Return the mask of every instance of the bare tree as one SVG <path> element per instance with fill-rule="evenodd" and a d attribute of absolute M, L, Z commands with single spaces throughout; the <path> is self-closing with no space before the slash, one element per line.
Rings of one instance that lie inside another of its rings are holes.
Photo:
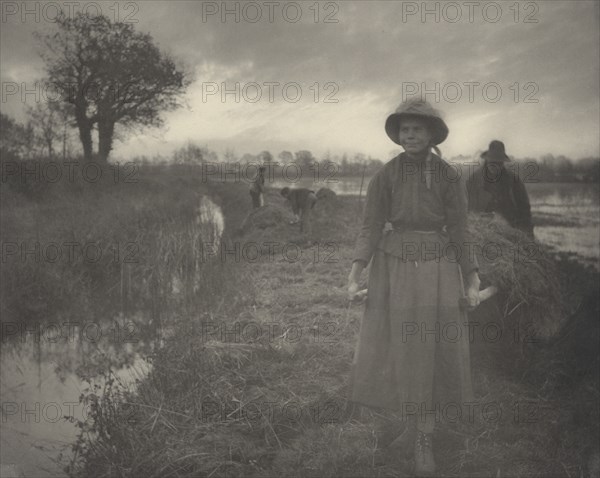
<path fill-rule="evenodd" d="M 295 159 L 297 164 L 302 168 L 308 168 L 316 161 L 311 151 L 305 150 L 301 150 L 295 153 Z"/>
<path fill-rule="evenodd" d="M 185 146 L 178 148 L 173 154 L 173 159 L 176 164 L 200 164 L 208 162 L 218 162 L 218 155 L 213 151 L 209 150 L 207 146 L 199 146 L 192 142 L 188 142 Z"/>
<path fill-rule="evenodd" d="M 163 124 L 161 112 L 171 110 L 179 106 L 177 99 L 188 83 L 183 72 L 178 69 L 173 60 L 160 51 L 149 34 L 135 32 L 132 25 L 120 22 L 113 23 L 108 17 L 99 15 L 91 18 L 84 14 L 57 17 L 58 32 L 41 37 L 48 50 L 43 54 L 50 82 L 61 91 L 63 100 L 73 105 L 75 118 L 83 148 L 85 159 L 91 160 L 93 151 L 92 134 L 94 127 L 98 127 L 98 159 L 105 162 L 111 152 L 116 124 L 127 127 L 140 126 L 159 126 Z"/>
<path fill-rule="evenodd" d="M 258 156 L 261 162 L 266 163 L 271 163 L 273 160 L 273 156 L 269 151 L 265 150 L 260 153 L 259 154 Z"/>
<path fill-rule="evenodd" d="M 38 143 L 33 124 L 30 120 L 24 125 L 16 121 L 7 115 L 0 113 L 0 150 L 3 154 L 7 154 L 22 159 L 31 159 L 37 155 L 38 149 L 37 147 Z"/>
<path fill-rule="evenodd" d="M 224 159 L 226 163 L 227 162 L 232 163 L 237 161 L 238 159 L 234 149 L 230 148 L 226 148 L 224 155 Z"/>
<path fill-rule="evenodd" d="M 54 153 L 54 142 L 60 139 L 60 134 L 59 130 L 60 126 L 57 109 L 52 108 L 50 103 L 36 102 L 34 107 L 28 106 L 27 113 L 37 138 L 37 142 L 42 146 L 42 155 L 45 147 L 49 159 L 53 159 Z"/>
<path fill-rule="evenodd" d="M 292 162 L 294 158 L 293 154 L 291 152 L 287 151 L 281 151 L 278 156 L 279 159 L 281 159 L 283 164 L 288 164 Z"/>

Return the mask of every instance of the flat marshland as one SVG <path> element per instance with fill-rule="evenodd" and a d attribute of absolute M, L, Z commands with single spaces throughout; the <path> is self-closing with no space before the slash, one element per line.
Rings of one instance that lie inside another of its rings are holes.
<path fill-rule="evenodd" d="M 73 366 L 73 372 L 89 385 L 79 397 L 91 410 L 86 420 L 71 418 L 79 428 L 78 440 L 61 462 L 70 476 L 241 477 L 309 476 L 318 477 L 411 476 L 412 463 L 401 450 L 387 445 L 399 431 L 392 414 L 351 405 L 347 399 L 352 359 L 364 305 L 347 303 L 345 288 L 364 200 L 352 195 L 321 199 L 313 210 L 313 236 L 310 241 L 288 222 L 293 215 L 276 188 L 267 190 L 265 207 L 252 213 L 247 184 L 204 181 L 196 167 L 141 167 L 136 183 L 101 181 L 94 184 L 70 183 L 27 188 L 21 183 L 2 185 L 2 243 L 96 243 L 112 253 L 94 262 L 82 254 L 69 261 L 21 261 L 19 254 L 7 256 L 2 269 L 2 312 L 4 321 L 37 321 L 84 317 L 98 321 L 115 317 L 132 317 L 142 345 L 137 350 L 149 367 L 133 384 L 123 384 L 114 370 L 132 361 L 122 340 L 112 343 L 117 362 L 107 360 L 91 374 Z M 509 477 L 595 476 L 599 467 L 598 300 L 598 273 L 564 254 L 551 253 L 561 300 L 559 331 L 543 339 L 521 327 L 528 320 L 518 311 L 507 315 L 501 296 L 483 305 L 470 319 L 484 324 L 496 316 L 502 325 L 502 340 L 476 330 L 472 344 L 472 368 L 478 407 L 462 420 L 440 419 L 435 445 L 440 476 Z M 20 346 L 16 343 L 3 340 L 3 348 Z M 121 247 L 118 261 L 114 251 L 117 244 Z"/>

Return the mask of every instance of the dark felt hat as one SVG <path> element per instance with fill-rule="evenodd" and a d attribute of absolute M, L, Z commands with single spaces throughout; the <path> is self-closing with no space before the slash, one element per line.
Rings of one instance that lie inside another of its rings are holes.
<path fill-rule="evenodd" d="M 505 151 L 505 147 L 504 143 L 498 140 L 494 140 L 490 142 L 490 143 L 487 151 L 483 152 L 481 155 L 482 158 L 487 159 L 499 161 L 510 161 L 509 157 Z"/>
<path fill-rule="evenodd" d="M 447 138 L 449 130 L 442 117 L 441 113 L 424 100 L 420 99 L 411 99 L 402 102 L 395 112 L 388 117 L 385 124 L 385 130 L 390 139 L 396 144 L 400 144 L 398 136 L 400 125 L 402 118 L 411 117 L 418 117 L 426 120 L 429 124 L 433 136 L 432 140 L 435 145 L 442 143 Z"/>

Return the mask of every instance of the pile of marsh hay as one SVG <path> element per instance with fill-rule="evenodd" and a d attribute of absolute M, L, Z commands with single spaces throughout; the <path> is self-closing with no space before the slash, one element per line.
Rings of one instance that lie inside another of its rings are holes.
<path fill-rule="evenodd" d="M 240 233 L 246 236 L 260 235 L 269 234 L 287 224 L 293 217 L 290 209 L 276 204 L 267 204 L 264 206 L 250 210 L 248 214 L 244 219 L 240 227 Z"/>
<path fill-rule="evenodd" d="M 270 244 L 274 247 L 277 252 L 292 243 L 298 245 L 304 244 L 307 240 L 305 236 L 299 232 L 299 224 L 290 225 L 290 221 L 294 218 L 290 207 L 283 201 L 277 201 L 281 203 L 271 203 L 256 209 L 250 210 L 248 214 L 243 221 L 238 231 L 241 241 L 246 244 L 251 243 L 261 247 L 261 253 L 265 258 L 270 256 L 269 250 Z"/>
<path fill-rule="evenodd" d="M 555 336 L 561 327 L 565 316 L 562 305 L 559 272 L 548 248 L 519 230 L 513 228 L 501 217 L 495 214 L 478 214 L 470 213 L 469 218 L 468 235 L 471 242 L 476 243 L 475 252 L 479 265 L 479 273 L 483 287 L 494 285 L 498 287 L 497 302 L 500 306 L 504 323 L 515 324 L 527 323 L 530 328 L 530 336 L 545 341 Z"/>
<path fill-rule="evenodd" d="M 251 210 L 242 223 L 241 228 L 243 232 L 247 232 L 253 229 L 264 229 L 273 227 L 286 221 L 291 217 L 289 210 L 281 206 L 270 204 Z"/>
<path fill-rule="evenodd" d="M 316 193 L 317 198 L 320 200 L 336 199 L 337 198 L 337 194 L 332 190 L 331 189 L 326 187 L 321 187 Z"/>

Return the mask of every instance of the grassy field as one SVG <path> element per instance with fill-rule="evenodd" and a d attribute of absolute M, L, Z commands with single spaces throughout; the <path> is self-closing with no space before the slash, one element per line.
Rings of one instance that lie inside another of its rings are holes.
<path fill-rule="evenodd" d="M 265 210 L 248 218 L 250 199 L 245 184 L 203 183 L 195 170 L 150 168 L 140 171 L 138 184 L 98 184 L 94 189 L 75 185 L 42 192 L 3 188 L 3 242 L 29 238 L 119 241 L 138 243 L 139 260 L 124 269 L 121 263 L 92 264 L 84 260 L 51 267 L 42 262 L 3 267 L 2 307 L 16 319 L 34 317 L 37 309 L 23 295 L 11 296 L 34 280 L 38 309 L 61 314 L 110 308 L 144 311 L 165 341 L 149 358 L 153 369 L 132 391 L 121 388 L 107 369 L 103 387 L 81 397 L 92 408 L 91 421 L 79 424 L 82 431 L 67 469 L 70 476 L 243 477 L 308 476 L 319 477 L 411 476 L 412 462 L 400 449 L 387 446 L 402 427 L 391 413 L 352 406 L 347 400 L 350 369 L 363 306 L 348 304 L 344 291 L 362 204 L 353 196 L 320 201 L 314 209 L 313 236 L 310 241 L 286 221 L 292 216 L 277 190 L 268 190 Z M 475 413 L 472 419 L 455 424 L 440 421 L 434 444 L 440 476 L 509 477 L 595 476 L 598 471 L 599 419 L 597 273 L 557 256 L 564 294 L 573 312 L 560 336 L 549 342 L 531 344 L 476 341 L 471 349 L 476 396 L 501 413 Z M 223 243 L 230 253 L 211 261 L 202 261 L 195 246 L 203 232 L 196 222 L 198 199 L 205 194 L 221 207 L 226 221 Z M 183 293 L 172 293 L 175 275 L 184 283 Z M 492 303 L 481 308 L 479 318 L 496 313 Z"/>

